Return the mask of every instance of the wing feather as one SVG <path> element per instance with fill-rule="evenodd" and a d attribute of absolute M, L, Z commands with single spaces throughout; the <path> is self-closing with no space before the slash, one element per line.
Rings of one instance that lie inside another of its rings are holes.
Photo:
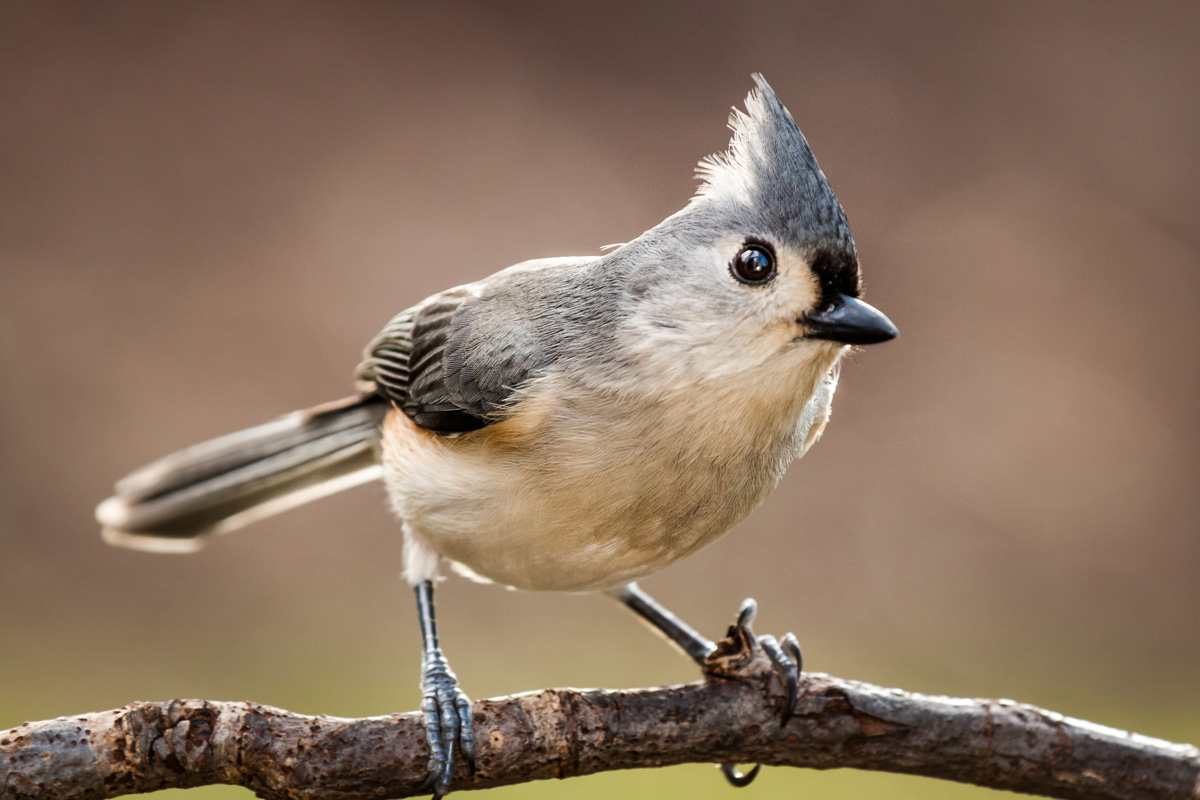
<path fill-rule="evenodd" d="M 506 303 L 490 304 L 479 296 L 474 286 L 454 288 L 435 296 L 395 317 L 368 346 L 358 377 L 405 412 L 417 425 L 441 434 L 450 435 L 477 430 L 500 419 L 512 393 L 541 371 L 552 358 L 548 348 L 535 336 L 530 321 L 509 313 Z"/>

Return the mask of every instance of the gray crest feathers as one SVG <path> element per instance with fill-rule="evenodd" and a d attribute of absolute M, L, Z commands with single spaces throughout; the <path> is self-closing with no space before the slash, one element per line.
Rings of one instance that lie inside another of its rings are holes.
<path fill-rule="evenodd" d="M 823 246 L 834 244 L 853 251 L 852 240 L 844 212 L 821 170 L 811 149 L 791 115 L 762 76 L 755 73 L 756 87 L 745 98 L 745 111 L 734 108 L 728 121 L 733 135 L 727 151 L 705 158 L 696 169 L 702 181 L 693 202 L 731 203 L 769 218 L 772 227 L 778 228 L 797 244 L 804 246 Z"/>

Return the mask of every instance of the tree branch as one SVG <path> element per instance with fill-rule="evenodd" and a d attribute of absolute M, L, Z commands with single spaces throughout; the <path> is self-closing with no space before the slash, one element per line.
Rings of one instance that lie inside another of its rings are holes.
<path fill-rule="evenodd" d="M 476 702 L 473 708 L 479 748 L 477 773 L 455 778 L 455 789 L 474 789 L 615 770 L 698 762 L 738 762 L 823 769 L 845 767 L 916 774 L 1054 797 L 1105 800 L 1200 800 L 1200 752 L 1196 748 L 1111 729 L 1008 700 L 958 699 L 917 694 L 806 672 L 795 715 L 785 728 L 780 723 L 784 695 L 760 649 L 725 639 L 705 681 L 653 689 L 616 691 L 551 689 Z M 163 703 L 137 702 L 120 709 L 27 724 L 0 733 L 0 797 L 81 800 L 213 784 L 238 784 L 269 800 L 400 798 L 418 794 L 426 773 L 427 752 L 419 713 L 357 719 L 306 716 L 252 703 L 178 700 Z"/>

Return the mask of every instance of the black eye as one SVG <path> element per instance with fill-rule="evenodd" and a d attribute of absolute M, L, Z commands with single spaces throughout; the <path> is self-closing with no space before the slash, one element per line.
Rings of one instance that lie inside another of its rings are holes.
<path fill-rule="evenodd" d="M 775 277 L 776 272 L 774 255 L 769 246 L 758 244 L 751 244 L 742 248 L 735 257 L 731 265 L 732 274 L 741 282 L 751 285 L 763 285 Z"/>

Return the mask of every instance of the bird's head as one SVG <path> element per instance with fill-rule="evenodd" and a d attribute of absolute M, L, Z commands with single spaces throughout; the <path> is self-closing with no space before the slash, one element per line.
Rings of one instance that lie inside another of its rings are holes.
<path fill-rule="evenodd" d="M 653 270 L 630 276 L 630 290 L 639 300 L 634 322 L 660 346 L 673 340 L 707 363 L 710 373 L 725 373 L 782 355 L 832 364 L 847 345 L 866 345 L 893 339 L 899 332 L 884 314 L 861 300 L 861 270 L 846 216 L 799 128 L 766 81 L 756 74 L 757 87 L 746 96 L 746 111 L 734 110 L 729 121 L 734 134 L 727 151 L 701 161 L 698 172 L 702 182 L 690 204 L 636 241 L 643 254 L 637 261 L 656 265 Z"/>

